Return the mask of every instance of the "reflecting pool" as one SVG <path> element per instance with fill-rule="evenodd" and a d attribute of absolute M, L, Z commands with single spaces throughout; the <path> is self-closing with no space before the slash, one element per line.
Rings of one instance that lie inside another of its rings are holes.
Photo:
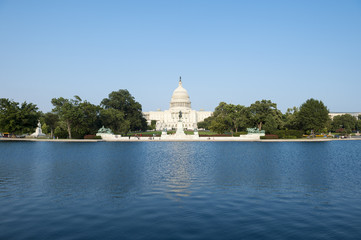
<path fill-rule="evenodd" d="M 36 142 L 0 142 L 0 239 L 357 239 L 361 234 L 361 141 L 334 141 L 330 142 L 115 142 L 80 143 Z"/>

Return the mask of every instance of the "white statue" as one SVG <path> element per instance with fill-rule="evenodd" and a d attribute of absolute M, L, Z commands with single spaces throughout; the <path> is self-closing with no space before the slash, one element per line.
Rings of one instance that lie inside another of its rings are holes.
<path fill-rule="evenodd" d="M 37 126 L 35 133 L 31 134 L 30 136 L 34 137 L 45 136 L 46 136 L 43 132 L 42 134 L 41 124 L 39 120 Z"/>

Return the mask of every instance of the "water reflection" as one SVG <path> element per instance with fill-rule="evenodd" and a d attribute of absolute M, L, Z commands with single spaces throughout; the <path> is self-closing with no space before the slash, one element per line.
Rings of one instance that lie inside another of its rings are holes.
<path fill-rule="evenodd" d="M 176 142 L 172 143 L 151 143 L 145 144 L 147 150 L 145 166 L 145 174 L 150 187 L 157 191 L 157 189 L 163 189 L 158 193 L 163 193 L 169 198 L 178 201 L 183 197 L 187 197 L 191 194 L 190 187 L 192 180 L 192 173 L 193 175 L 195 170 L 194 161 L 194 148 L 189 143 L 181 142 Z"/>
<path fill-rule="evenodd" d="M 193 148 L 189 144 L 181 142 L 177 142 L 171 145 L 169 149 L 170 153 L 168 173 L 166 179 L 168 188 L 170 192 L 175 194 L 175 196 L 180 197 L 185 197 L 190 195 L 189 187 L 191 184 L 191 174 L 194 170 L 194 158 L 192 157 L 193 153 Z"/>
<path fill-rule="evenodd" d="M 300 144 L 300 148 L 299 154 L 302 154 L 302 158 L 298 156 L 298 159 L 301 159 L 300 163 L 300 167 L 299 171 L 300 181 L 308 192 L 326 192 L 329 188 L 330 181 L 328 176 L 329 168 L 328 164 L 331 157 L 330 152 L 330 143 L 324 142 L 311 144 L 307 143 Z"/>
<path fill-rule="evenodd" d="M 22 150 L 17 152 L 13 150 L 14 143 L 1 143 L 3 154 L 0 163 L 0 194 L 14 194 L 7 190 L 14 183 L 18 183 L 16 191 L 20 193 L 32 188 L 34 192 L 53 195 L 55 199 L 58 195 L 67 196 L 105 196 L 119 198 L 149 189 L 156 191 L 166 185 L 171 197 L 187 197 L 192 193 L 192 189 L 213 182 L 218 186 L 225 188 L 230 187 L 235 187 L 259 189 L 285 189 L 296 188 L 310 193 L 324 191 L 330 188 L 331 181 L 330 172 L 330 163 L 335 157 L 335 147 L 330 147 L 332 143 L 216 143 L 212 142 L 206 143 L 172 142 L 174 143 L 43 143 L 17 143 Z"/>
<path fill-rule="evenodd" d="M 108 153 L 98 159 L 98 164 L 97 169 L 101 169 L 97 179 L 98 185 L 98 189 L 103 189 L 104 194 L 109 194 L 113 198 L 122 198 L 132 196 L 143 188 L 142 182 L 144 174 L 143 170 L 144 156 L 146 153 L 146 149 L 144 145 L 140 143 L 122 145 L 114 142 L 112 148 L 107 149 Z"/>
<path fill-rule="evenodd" d="M 0 144 L 0 201 L 4 207 L 0 208 L 0 239 L 9 239 L 13 236 L 30 240 L 39 236 L 49 239 L 96 239 L 106 236 L 120 236 L 125 239 L 148 239 L 153 237 L 159 239 L 216 239 L 223 235 L 230 239 L 251 238 L 286 239 L 292 237 L 299 239 L 306 235 L 322 239 L 356 239 L 360 234 L 360 204 L 361 166 L 358 153 L 361 148 L 361 142 L 338 142 L 328 143 L 262 143 L 193 142 L 93 143 L 20 143 Z"/>
<path fill-rule="evenodd" d="M 59 202 L 63 201 L 64 197 L 70 199 L 93 198 L 95 199 L 131 196 L 133 191 L 138 190 L 138 184 L 142 176 L 142 168 L 139 164 L 141 160 L 142 156 L 139 146 L 97 143 L 48 143 L 38 142 L 36 143 L 17 143 L 12 147 L 20 147 L 22 151 L 16 151 L 10 148 L 2 148 L 9 158 L 16 160 L 13 161 L 2 158 L 0 162 L 0 194 L 7 194 L 14 193 L 14 191 L 6 192 L 7 186 L 13 182 L 16 184 L 16 188 L 17 194 L 23 191 L 28 193 L 31 188 L 31 193 L 38 196 L 42 195 Z"/>
<path fill-rule="evenodd" d="M 213 151 L 216 157 L 215 182 L 222 186 L 237 186 L 246 187 L 263 188 L 267 187 L 271 188 L 278 180 L 279 176 L 279 170 L 277 167 L 277 162 L 273 161 L 274 157 L 278 155 L 279 152 L 270 145 L 265 145 L 258 143 L 223 143 L 216 146 Z"/>
<path fill-rule="evenodd" d="M 30 143 L 24 142 L 19 142 L 18 147 L 23 150 L 20 151 L 13 148 L 14 144 L 10 142 L 5 142 L 0 145 L 1 147 L 0 170 L 0 195 L 4 194 L 7 196 L 18 195 L 22 195 L 27 194 L 30 188 L 31 190 L 34 186 L 34 180 L 36 177 L 36 169 L 38 165 L 38 161 L 42 158 L 41 148 L 39 148 L 39 144 L 35 145 Z"/>
<path fill-rule="evenodd" d="M 164 191 L 171 197 L 184 197 L 190 194 L 189 187 L 192 181 L 191 175 L 195 170 L 193 159 L 195 152 L 193 148 L 185 143 L 166 144 L 163 146 L 153 145 L 146 143 L 97 143 L 92 146 L 88 144 L 65 144 L 64 146 L 68 151 L 65 151 L 56 144 L 48 148 L 48 154 L 42 166 L 37 169 L 46 171 L 37 171 L 39 178 L 47 179 L 43 184 L 44 190 L 56 199 L 62 196 L 69 198 L 86 198 L 91 197 L 95 199 L 104 197 L 115 198 L 133 197 L 137 194 L 150 189 L 157 189 L 156 185 L 160 186 L 163 190 L 165 184 L 168 190 Z"/>
<path fill-rule="evenodd" d="M 238 187 L 258 189 L 265 189 L 281 191 L 284 189 L 302 189 L 307 192 L 315 192 L 326 191 L 329 187 L 328 166 L 328 162 L 331 157 L 329 152 L 330 146 L 326 143 L 221 143 L 212 148 L 212 153 L 216 156 L 215 179 L 216 184 L 225 187 Z"/>

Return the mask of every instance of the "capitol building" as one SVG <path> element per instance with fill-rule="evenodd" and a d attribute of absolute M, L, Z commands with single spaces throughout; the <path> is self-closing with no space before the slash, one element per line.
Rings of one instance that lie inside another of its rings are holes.
<path fill-rule="evenodd" d="M 177 128 L 177 124 L 179 120 L 179 113 L 182 112 L 182 117 L 183 127 L 189 130 L 193 130 L 197 128 L 197 123 L 202 121 L 206 118 L 210 117 L 214 112 L 199 110 L 201 111 L 191 110 L 191 102 L 187 90 L 183 88 L 181 79 L 180 77 L 178 87 L 174 90 L 171 98 L 169 110 L 162 111 L 160 110 L 157 111 L 143 112 L 143 114 L 147 121 L 148 125 L 151 125 L 151 121 L 154 120 L 156 121 L 156 130 L 168 129 L 168 130 Z"/>

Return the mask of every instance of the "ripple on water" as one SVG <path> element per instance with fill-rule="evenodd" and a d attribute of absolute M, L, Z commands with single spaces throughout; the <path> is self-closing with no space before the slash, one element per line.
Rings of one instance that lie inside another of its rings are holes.
<path fill-rule="evenodd" d="M 361 233 L 361 210 L 360 200 L 361 166 L 358 155 L 361 145 L 360 141 L 346 142 L 339 141 L 320 143 L 257 143 L 215 142 L 199 143 L 195 142 L 103 143 L 0 143 L 0 203 L 0 239 L 187 239 L 357 239 Z"/>

